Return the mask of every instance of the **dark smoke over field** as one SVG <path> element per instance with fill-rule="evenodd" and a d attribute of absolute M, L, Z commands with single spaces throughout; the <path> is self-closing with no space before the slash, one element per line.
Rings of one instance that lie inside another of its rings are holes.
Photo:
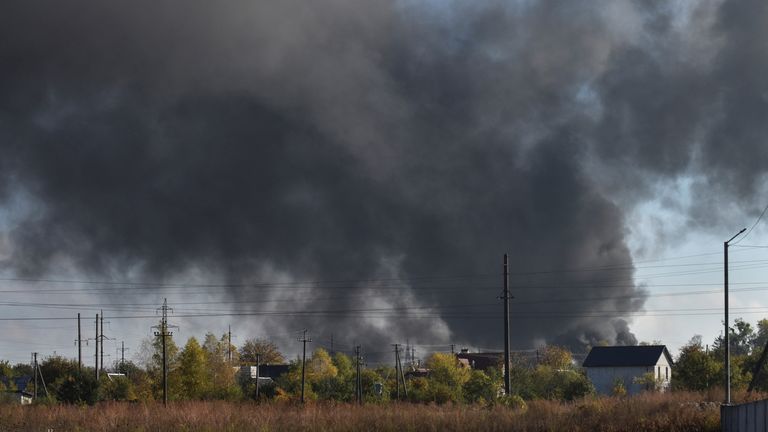
<path fill-rule="evenodd" d="M 295 303 L 251 304 L 249 310 L 335 310 L 334 314 L 266 319 L 269 330 L 300 326 L 383 343 L 398 338 L 466 341 L 480 346 L 497 345 L 501 255 L 510 252 L 515 300 L 514 343 L 522 348 L 542 340 L 576 345 L 599 341 L 635 343 L 623 314 L 643 308 L 643 291 L 633 285 L 626 216 L 635 204 L 652 198 L 655 184 L 691 176 L 694 191 L 708 197 L 690 209 L 691 224 L 719 225 L 718 197 L 728 197 L 750 213 L 754 196 L 762 191 L 767 163 L 768 53 L 765 49 L 768 8 L 762 1 L 634 2 L 514 1 L 510 2 L 210 1 L 159 2 L 5 1 L 0 8 L 0 203 L 10 215 L 0 242 L 1 267 L 24 276 L 56 275 L 65 270 L 94 278 L 177 281 L 178 274 L 207 274 L 232 285 L 279 280 L 283 285 L 249 290 L 234 285 L 224 295 L 234 299 L 294 299 Z M 370 310 L 422 306 L 408 318 Z M 299 289 L 296 281 L 348 281 Z M 593 301 L 553 303 L 544 300 L 586 298 Z M 612 272 L 554 270 L 607 268 Z"/>

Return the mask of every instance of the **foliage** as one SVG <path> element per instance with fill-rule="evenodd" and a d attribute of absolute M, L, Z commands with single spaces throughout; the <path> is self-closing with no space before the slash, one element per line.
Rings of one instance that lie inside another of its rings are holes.
<path fill-rule="evenodd" d="M 133 384 L 126 376 L 117 376 L 113 377 L 103 376 L 100 380 L 98 388 L 98 395 L 99 400 L 116 401 L 133 401 L 137 400 L 135 389 Z"/>
<path fill-rule="evenodd" d="M 72 404 L 85 404 L 92 405 L 97 401 L 98 395 L 98 384 L 96 380 L 92 369 L 87 371 L 75 371 L 70 374 L 60 376 L 54 381 L 55 395 L 59 401 Z"/>
<path fill-rule="evenodd" d="M 445 353 L 434 353 L 427 359 L 426 366 L 430 371 L 427 379 L 429 384 L 426 396 L 427 400 L 440 403 L 449 402 L 461 402 L 463 399 L 463 387 L 470 377 L 470 370 L 461 366 L 454 355 Z"/>
<path fill-rule="evenodd" d="M 312 400 L 322 397 L 327 397 L 333 392 L 332 380 L 338 376 L 338 369 L 326 350 L 318 347 L 306 361 L 305 370 L 305 399 Z M 282 388 L 286 393 L 287 397 L 291 398 L 298 399 L 301 393 L 302 364 L 299 360 L 298 362 L 292 362 L 288 373 L 284 375 L 279 379 L 278 386 Z"/>
<path fill-rule="evenodd" d="M 147 366 L 147 370 L 152 386 L 152 395 L 155 400 L 162 400 L 163 390 L 163 361 L 162 336 L 156 335 L 150 344 L 151 350 Z M 172 337 L 170 336 L 166 338 L 166 353 L 168 369 L 168 398 L 171 400 L 179 399 L 182 395 L 178 358 L 178 349 Z"/>
<path fill-rule="evenodd" d="M 472 403 L 479 402 L 489 403 L 495 401 L 501 389 L 501 381 L 490 376 L 484 372 L 479 370 L 472 370 L 468 379 L 463 386 L 463 393 L 465 401 Z"/>
<path fill-rule="evenodd" d="M 205 398 L 233 400 L 241 397 L 242 391 L 238 385 L 236 380 L 235 373 L 232 367 L 236 363 L 234 358 L 231 363 L 228 358 L 230 352 L 235 353 L 237 350 L 229 346 L 228 339 L 226 334 L 218 339 L 210 332 L 206 334 L 204 343 L 202 347 L 205 355 L 205 361 L 209 382 L 206 387 Z"/>
<path fill-rule="evenodd" d="M 541 349 L 540 350 L 540 364 L 550 367 L 550 368 L 563 370 L 572 368 L 573 364 L 573 358 L 571 352 L 565 348 L 552 345 L 548 345 Z"/>
<path fill-rule="evenodd" d="M 627 390 L 624 381 L 620 378 L 616 378 L 613 383 L 612 389 L 611 390 L 611 395 L 619 397 L 623 397 L 627 395 Z"/>
<path fill-rule="evenodd" d="M 681 351 L 676 363 L 673 368 L 673 375 L 672 384 L 674 389 L 684 389 L 698 391 L 704 390 L 715 384 L 720 382 L 720 378 L 722 373 L 722 363 L 713 358 L 713 356 L 706 353 L 701 341 L 701 337 L 694 337 L 689 343 L 682 347 Z"/>
<path fill-rule="evenodd" d="M 255 365 L 256 363 L 257 354 L 260 355 L 260 360 L 261 364 L 282 364 L 285 362 L 285 358 L 273 342 L 263 339 L 256 339 L 250 338 L 239 349 L 240 365 Z"/>
<path fill-rule="evenodd" d="M 729 340 L 731 356 L 745 356 L 750 354 L 755 346 L 756 335 L 750 323 L 744 321 L 740 318 L 736 318 L 734 322 L 733 326 L 729 328 Z M 722 358 L 724 355 L 724 337 L 721 335 L 714 340 L 712 354 L 717 358 Z M 765 330 L 763 330 L 763 339 L 765 336 Z"/>
<path fill-rule="evenodd" d="M 505 407 L 524 411 L 527 409 L 527 405 L 524 399 L 518 395 L 511 394 L 513 395 L 507 395 L 501 396 L 498 400 L 498 404 Z"/>
<path fill-rule="evenodd" d="M 208 392 L 211 384 L 206 368 L 206 355 L 196 338 L 192 337 L 188 339 L 184 348 L 179 355 L 179 364 L 181 377 L 180 381 L 182 393 L 184 398 L 193 399 L 198 399 Z"/>
<path fill-rule="evenodd" d="M 633 379 L 633 383 L 641 385 L 644 391 L 660 391 L 664 382 L 663 379 L 657 378 L 656 373 L 652 371 L 643 374 Z"/>
<path fill-rule="evenodd" d="M 9 378 L 14 376 L 12 365 L 6 360 L 0 360 L 0 377 L 7 377 Z"/>

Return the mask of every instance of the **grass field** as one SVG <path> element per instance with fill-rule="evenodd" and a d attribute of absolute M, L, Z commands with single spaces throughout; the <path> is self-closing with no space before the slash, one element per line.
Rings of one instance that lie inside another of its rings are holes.
<path fill-rule="evenodd" d="M 429 405 L 399 404 L 358 406 L 346 404 L 315 403 L 302 406 L 287 404 L 265 404 L 218 402 L 176 402 L 165 408 L 160 404 L 102 403 L 95 406 L 26 406 L 0 405 L 0 431 L 178 431 L 460 431 L 719 431 L 719 405 L 705 395 L 693 393 L 675 393 L 670 395 L 650 394 L 629 398 L 590 398 L 568 403 L 545 401 L 531 401 L 522 409 L 460 405 Z"/>

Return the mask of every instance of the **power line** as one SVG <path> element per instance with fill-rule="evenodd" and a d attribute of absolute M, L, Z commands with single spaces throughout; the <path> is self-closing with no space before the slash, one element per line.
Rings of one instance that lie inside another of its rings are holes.
<path fill-rule="evenodd" d="M 421 282 L 460 281 L 497 278 L 501 274 L 493 273 L 483 274 L 448 276 L 418 276 L 399 278 L 371 278 L 351 280 L 326 280 L 283 282 L 260 282 L 244 284 L 217 284 L 209 283 L 203 284 L 123 281 L 103 281 L 68 279 L 44 278 L 0 278 L 0 281 L 14 282 L 68 284 L 115 286 L 109 289 L 120 289 L 125 287 L 142 288 L 246 288 L 307 287 L 311 288 L 329 285 L 344 284 L 339 288 L 346 288 L 350 284 L 384 282 Z M 612 265 L 545 270 L 510 272 L 510 276 L 524 276 L 582 272 L 634 270 L 649 268 L 679 267 L 711 265 L 720 263 L 706 263 L 672 264 L 648 266 L 636 266 L 635 264 L 658 262 L 704 256 L 713 255 L 718 253 L 705 253 L 674 257 L 670 257 L 651 260 L 629 262 Z M 744 262 L 768 262 L 768 260 L 753 260 Z M 15 292 L 21 290 L 2 290 L 1 292 Z"/>
<path fill-rule="evenodd" d="M 749 236 L 752 231 L 758 224 L 761 220 L 768 209 L 768 205 L 766 205 L 766 206 L 761 213 L 757 219 L 754 223 L 744 235 L 737 241 L 732 244 L 736 245 Z"/>

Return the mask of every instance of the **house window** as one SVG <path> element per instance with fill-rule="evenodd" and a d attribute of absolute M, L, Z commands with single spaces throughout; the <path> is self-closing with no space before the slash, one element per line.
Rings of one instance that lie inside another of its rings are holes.
<path fill-rule="evenodd" d="M 657 366 L 657 379 L 661 379 L 660 366 Z"/>
<path fill-rule="evenodd" d="M 669 379 L 669 368 L 667 367 L 665 367 L 665 377 L 668 382 Z"/>

